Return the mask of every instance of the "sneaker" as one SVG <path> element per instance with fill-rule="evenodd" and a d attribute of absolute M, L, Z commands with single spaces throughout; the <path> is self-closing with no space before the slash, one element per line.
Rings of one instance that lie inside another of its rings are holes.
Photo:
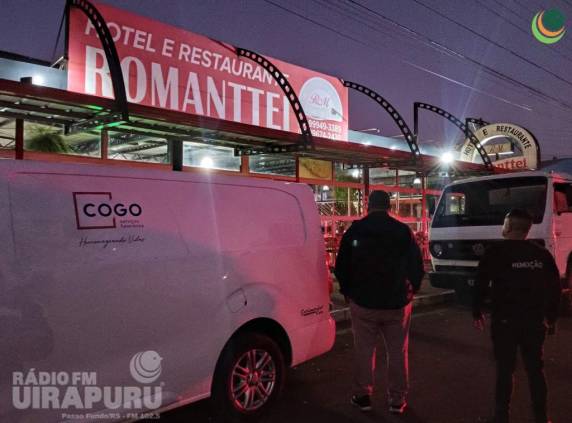
<path fill-rule="evenodd" d="M 407 406 L 407 404 L 405 401 L 400 404 L 390 404 L 389 409 L 390 412 L 396 414 L 403 414 Z"/>
<path fill-rule="evenodd" d="M 351 397 L 351 404 L 357 407 L 362 411 L 369 411 L 372 409 L 371 404 L 370 396 L 368 395 L 363 395 L 361 396 L 355 395 Z"/>

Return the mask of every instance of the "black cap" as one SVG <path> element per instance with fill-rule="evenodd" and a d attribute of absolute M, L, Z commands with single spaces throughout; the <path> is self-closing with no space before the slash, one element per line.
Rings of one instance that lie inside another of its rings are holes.
<path fill-rule="evenodd" d="M 390 206 L 390 197 L 388 193 L 379 189 L 378 191 L 374 191 L 370 193 L 368 203 L 368 207 L 371 211 L 373 209 L 384 210 L 389 210 Z"/>

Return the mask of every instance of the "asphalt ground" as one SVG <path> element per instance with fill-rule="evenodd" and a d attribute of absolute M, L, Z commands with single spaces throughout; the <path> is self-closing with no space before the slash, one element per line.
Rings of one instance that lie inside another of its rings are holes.
<path fill-rule="evenodd" d="M 377 390 L 373 397 L 373 411 L 364 413 L 350 405 L 351 383 L 352 333 L 348 323 L 339 324 L 336 342 L 332 351 L 311 361 L 289 370 L 286 388 L 279 402 L 261 421 L 276 423 L 306 422 L 310 423 L 375 422 L 439 423 L 458 422 L 476 422 L 490 414 L 492 407 L 494 369 L 489 330 L 478 332 L 473 328 L 469 309 L 454 305 L 435 309 L 419 308 L 413 318 L 410 347 L 410 384 L 409 407 L 403 416 L 395 416 L 388 413 L 385 398 L 384 354 L 382 346 L 378 351 Z M 550 411 L 554 423 L 572 423 L 572 318 L 560 320 L 557 335 L 548 338 L 545 347 L 546 371 L 550 389 Z M 172 423 L 187 422 L 195 423 L 212 421 L 211 403 L 207 400 L 162 414 L 161 421 Z M 532 422 L 526 377 L 519 360 L 513 404 L 512 423 Z"/>

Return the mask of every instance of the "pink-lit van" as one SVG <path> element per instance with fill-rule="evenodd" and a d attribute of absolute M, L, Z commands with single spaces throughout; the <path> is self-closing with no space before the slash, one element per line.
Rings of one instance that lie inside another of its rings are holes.
<path fill-rule="evenodd" d="M 329 300 L 323 239 L 317 210 L 311 190 L 305 185 L 230 176 L 0 159 L 0 422 L 117 421 L 154 417 L 160 411 L 212 396 L 218 409 L 227 419 L 256 417 L 275 400 L 283 384 L 286 369 L 332 349 L 336 330 L 328 310 Z"/>

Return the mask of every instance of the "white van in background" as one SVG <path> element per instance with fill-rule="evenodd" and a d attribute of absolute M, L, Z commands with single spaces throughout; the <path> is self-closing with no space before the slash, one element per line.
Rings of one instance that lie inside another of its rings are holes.
<path fill-rule="evenodd" d="M 547 248 L 554 257 L 560 272 L 569 303 L 569 291 L 572 285 L 572 178 L 568 175 L 535 171 L 528 171 L 473 178 L 455 182 L 445 187 L 433 218 L 430 231 L 430 250 L 433 269 L 429 276 L 432 285 L 441 288 L 455 289 L 461 302 L 470 301 L 479 259 L 489 245 L 502 239 L 502 227 L 505 215 L 513 208 L 523 208 L 533 215 L 533 224 L 528 238 L 534 240 Z"/>
<path fill-rule="evenodd" d="M 256 417 L 277 397 L 284 381 L 286 367 L 296 365 L 332 349 L 336 328 L 330 316 L 324 245 L 317 210 L 310 187 L 300 184 L 227 176 L 0 159 L 0 422 L 116 421 L 140 419 L 146 411 L 156 412 L 213 396 L 225 419 Z"/>

